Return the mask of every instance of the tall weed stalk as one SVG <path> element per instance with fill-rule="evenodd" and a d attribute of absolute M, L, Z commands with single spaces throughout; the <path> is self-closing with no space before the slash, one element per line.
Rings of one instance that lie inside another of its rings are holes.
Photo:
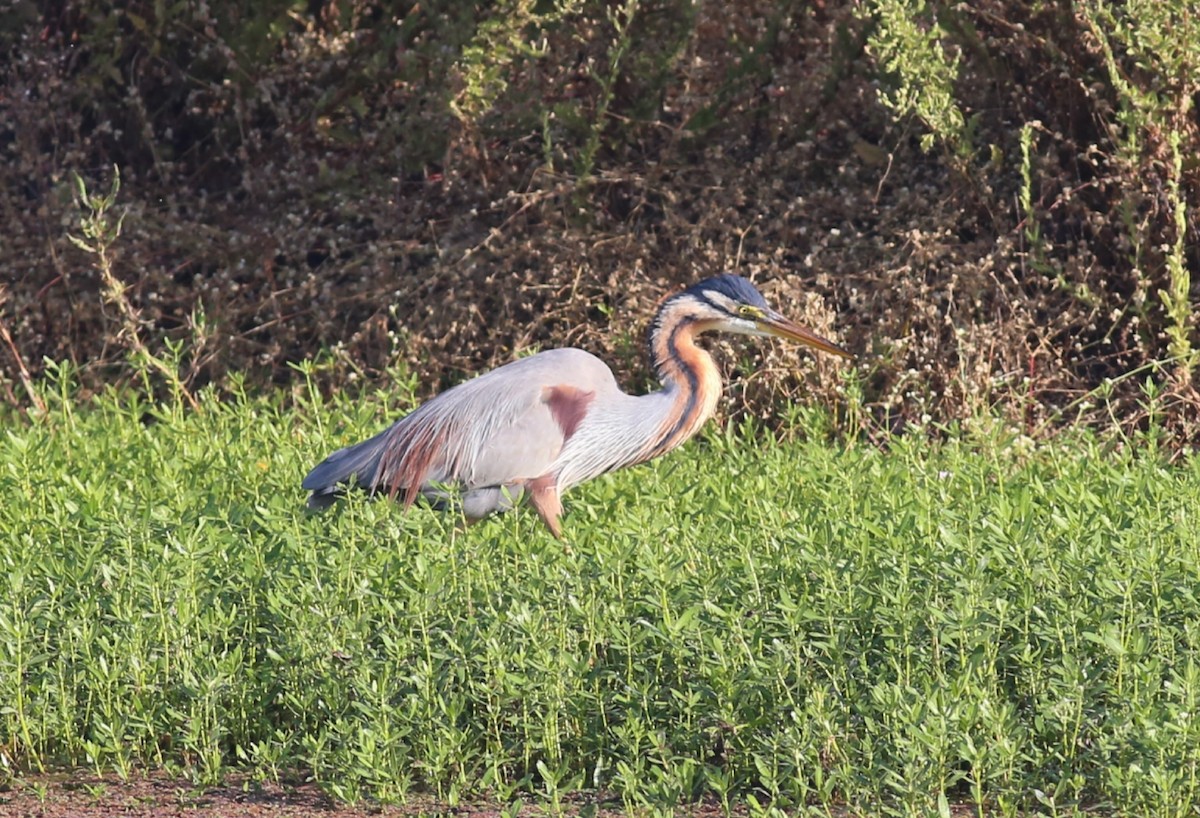
<path fill-rule="evenodd" d="M 181 347 L 173 348 L 175 361 L 170 363 L 150 350 L 141 337 L 143 318 L 128 296 L 128 288 L 116 274 L 114 267 L 114 248 L 119 238 L 126 213 L 116 209 L 117 196 L 120 189 L 120 169 L 114 166 L 109 192 L 102 195 L 89 192 L 81 176 L 73 174 L 74 200 L 80 215 L 79 227 L 83 237 L 68 235 L 71 242 L 92 257 L 94 265 L 101 278 L 103 299 L 117 309 L 122 328 L 121 336 L 128 343 L 136 365 L 141 373 L 147 393 L 153 393 L 150 372 L 157 372 L 165 378 L 177 400 L 183 400 L 194 410 L 199 410 L 199 404 L 180 378 L 178 369 Z"/>
<path fill-rule="evenodd" d="M 1077 6 L 1103 57 L 1108 80 L 1116 93 L 1118 109 L 1114 138 L 1118 158 L 1132 179 L 1141 179 L 1144 168 L 1165 176 L 1166 200 L 1164 228 L 1175 234 L 1169 242 L 1130 228 L 1128 237 L 1139 258 L 1146 243 L 1160 245 L 1167 286 L 1157 290 L 1167 319 L 1168 349 L 1180 380 L 1189 383 L 1200 356 L 1192 346 L 1193 311 L 1189 296 L 1191 282 L 1185 254 L 1185 241 L 1189 220 L 1188 203 L 1182 184 L 1184 169 L 1181 147 L 1188 133 L 1192 138 L 1187 142 L 1194 145 L 1196 126 L 1192 119 L 1195 95 L 1200 89 L 1200 17 L 1190 3 L 1183 0 L 1135 0 L 1119 5 L 1103 0 L 1092 0 Z M 1139 276 L 1149 272 L 1138 268 Z"/>

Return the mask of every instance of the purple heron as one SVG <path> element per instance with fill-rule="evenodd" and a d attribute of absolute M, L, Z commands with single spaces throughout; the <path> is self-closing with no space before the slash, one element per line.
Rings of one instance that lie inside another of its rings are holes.
<path fill-rule="evenodd" d="M 440 508 L 457 507 L 470 522 L 509 508 L 526 497 L 555 537 L 561 537 L 561 493 L 599 475 L 661 456 L 694 436 L 715 410 L 721 389 L 720 375 L 712 357 L 695 343 L 697 336 L 710 330 L 784 338 L 822 351 L 850 358 L 852 354 L 774 311 L 750 281 L 728 274 L 706 279 L 662 301 L 649 331 L 649 352 L 664 388 L 645 395 L 628 395 L 619 388 L 610 368 L 594 355 L 577 348 L 554 349 L 516 360 L 440 393 L 374 437 L 332 453 L 303 479 L 311 508 L 331 505 L 345 483 L 401 499 L 406 509 L 421 495 Z"/>

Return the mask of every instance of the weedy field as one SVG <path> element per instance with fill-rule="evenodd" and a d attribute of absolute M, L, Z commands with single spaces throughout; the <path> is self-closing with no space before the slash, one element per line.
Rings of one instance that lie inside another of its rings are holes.
<path fill-rule="evenodd" d="M 86 767 L 109 776 L 161 768 L 205 782 L 235 771 L 268 779 L 300 772 L 340 799 L 433 797 L 448 806 L 482 794 L 502 808 L 524 795 L 554 808 L 579 791 L 603 793 L 634 812 L 665 812 L 704 796 L 738 810 L 924 816 L 969 805 L 987 815 L 1196 815 L 1200 807 L 1200 461 L 1167 466 L 1153 437 L 1104 441 L 1080 434 L 1034 445 L 1005 433 L 898 438 L 885 451 L 862 443 L 774 442 L 747 430 L 713 433 L 665 459 L 582 486 L 567 497 L 566 543 L 555 542 L 527 510 L 462 530 L 448 517 L 354 498 L 321 515 L 304 511 L 300 477 L 326 451 L 376 429 L 405 405 L 377 394 L 332 403 L 237 396 L 185 410 L 112 394 L 83 402 L 63 386 L 40 421 L 8 421 L 0 446 L 0 762 L 11 781 L 47 768 Z"/>

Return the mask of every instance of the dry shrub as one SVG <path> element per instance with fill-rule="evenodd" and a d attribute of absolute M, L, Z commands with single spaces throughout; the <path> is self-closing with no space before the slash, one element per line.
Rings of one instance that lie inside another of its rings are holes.
<path fill-rule="evenodd" d="M 864 48 L 875 24 L 851 3 L 624 4 L 634 23 L 622 30 L 610 4 L 501 4 L 513 17 L 482 17 L 472 4 L 331 3 L 244 5 L 220 20 L 199 0 L 156 20 L 154 4 L 132 4 L 141 24 L 112 4 L 64 1 L 49 10 L 26 3 L 0 33 L 8 64 L 0 99 L 0 140 L 6 151 L 0 200 L 8 229 L 0 269 L 11 293 L 5 316 L 16 348 L 35 373 L 44 357 L 77 361 L 89 385 L 128 376 L 91 261 L 65 240 L 75 221 L 66 175 L 77 168 L 99 183 L 111 163 L 122 167 L 125 226 L 114 260 L 153 344 L 193 338 L 196 306 L 207 316 L 205 355 L 185 374 L 190 389 L 244 370 L 261 383 L 292 380 L 287 363 L 329 351 L 328 388 L 408 367 L 429 393 L 530 348 L 578 344 L 607 358 L 630 389 L 650 386 L 642 335 L 654 304 L 665 291 L 724 269 L 749 275 L 785 310 L 860 352 L 854 394 L 838 364 L 799 357 L 794 349 L 721 338 L 713 344 L 735 382 L 727 413 L 773 417 L 782 401 L 846 405 L 884 433 L 917 422 L 1002 417 L 1032 433 L 1072 420 L 1135 425 L 1146 423 L 1145 378 L 1158 383 L 1158 410 L 1180 443 L 1196 438 L 1195 392 L 1184 372 L 1154 363 L 1167 357 L 1164 244 L 1174 239 L 1161 143 L 1151 140 L 1142 165 L 1119 153 L 1119 104 L 1100 49 L 1070 5 L 994 1 L 957 7 L 943 43 L 960 62 L 954 91 L 968 143 L 942 153 L 921 151 L 921 123 L 894 117 L 878 100 L 879 73 Z M 1196 265 L 1197 165 L 1184 165 L 1186 263 Z M 1023 210 L 1020 123 L 1035 122 L 1028 170 L 1031 213 Z M 1200 150 L 1195 124 L 1180 123 L 1186 151 Z M 471 47 L 522 38 L 536 49 Z"/>

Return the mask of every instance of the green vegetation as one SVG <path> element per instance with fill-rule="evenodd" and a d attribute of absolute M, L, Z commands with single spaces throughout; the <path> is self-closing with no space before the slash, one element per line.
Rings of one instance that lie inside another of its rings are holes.
<path fill-rule="evenodd" d="M 963 115 L 954 98 L 954 85 L 958 72 L 958 61 L 948 56 L 941 40 L 946 34 L 937 24 L 934 12 L 925 0 L 874 0 L 863 8 L 863 13 L 873 12 L 879 20 L 869 40 L 869 46 L 884 73 L 893 81 L 880 89 L 880 100 L 898 116 L 918 116 L 928 129 L 921 137 L 922 149 L 929 150 L 936 140 L 940 140 L 966 159 L 972 147 L 964 141 L 966 127 Z"/>
<path fill-rule="evenodd" d="M 528 796 L 557 808 L 578 791 L 617 795 L 631 812 L 660 812 L 704 796 L 755 811 L 880 814 L 1196 815 L 1200 809 L 1200 428 L 1195 297 L 1200 205 L 1200 19 L 1189 0 L 960 3 L 920 0 L 699 4 L 681 0 L 578 0 L 121 3 L 73 0 L 51 10 L 20 0 L 0 23 L 3 251 L 0 255 L 0 490 L 0 781 L 75 765 L 124 776 L 161 768 L 209 783 L 236 769 L 263 780 L 309 775 L 336 797 L 402 801 L 419 792 L 450 806 L 480 794 L 502 807 Z M 714 432 L 668 458 L 572 491 L 563 545 L 525 511 L 463 530 L 453 518 L 353 497 L 324 515 L 305 512 L 299 478 L 332 447 L 368 434 L 443 382 L 392 377 L 405 365 L 447 380 L 538 347 L 586 342 L 639 380 L 645 315 L 674 284 L 729 267 L 756 277 L 783 308 L 863 353 L 852 381 L 820 363 L 797 376 L 792 355 L 766 347 L 738 364 L 736 413 L 784 420 L 777 439 L 754 427 Z M 291 396 L 262 390 L 295 379 L 287 364 L 320 348 L 330 355 Z M 996 417 L 983 433 L 927 425 Z M 355 401 L 340 386 L 385 383 Z"/>
<path fill-rule="evenodd" d="M 360 437 L 403 408 L 380 393 L 319 408 L 305 392 L 295 407 L 233 389 L 226 401 L 201 393 L 199 412 L 108 394 L 82 404 L 61 372 L 46 415 L 0 436 L 0 599 L 0 761 L 9 774 L 73 764 L 126 775 L 142 767 L 168 767 L 207 782 L 236 767 L 267 779 L 300 769 L 338 796 L 400 800 L 424 790 L 451 804 L 481 792 L 507 804 L 524 792 L 555 806 L 568 791 L 614 791 L 630 809 L 665 809 L 708 793 L 728 805 L 824 810 L 847 804 L 856 814 L 947 815 L 949 803 L 982 803 L 989 814 L 1194 815 L 1200 800 L 1200 464 L 1164 465 L 1153 436 L 1107 443 L 1079 434 L 1036 447 L 1004 434 L 956 435 L 937 445 L 915 434 L 882 451 L 867 445 L 758 440 L 751 429 L 710 435 L 663 460 L 580 487 L 568 497 L 567 544 L 553 541 L 531 512 L 513 513 L 462 531 L 446 516 L 353 498 L 326 514 L 306 514 L 297 484 L 306 467 L 335 445 Z M 821 429 L 813 416 L 795 428 Z"/>

